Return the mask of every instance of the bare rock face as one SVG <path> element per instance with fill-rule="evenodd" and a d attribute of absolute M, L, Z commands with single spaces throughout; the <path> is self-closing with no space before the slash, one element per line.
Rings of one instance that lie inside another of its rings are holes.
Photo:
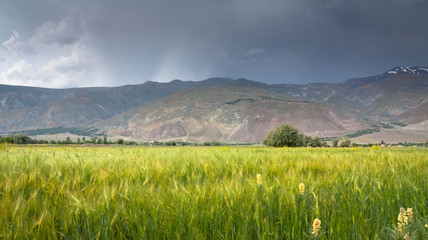
<path fill-rule="evenodd" d="M 186 90 L 155 102 L 149 105 L 132 110 L 132 118 L 127 122 L 121 121 L 121 117 L 115 117 L 95 125 L 100 128 L 109 129 L 108 134 L 113 134 L 124 129 L 132 132 L 131 136 L 144 140 L 160 140 L 177 139 L 203 141 L 216 140 L 226 142 L 259 142 L 266 136 L 269 131 L 282 124 L 290 124 L 307 134 L 321 136 L 334 136 L 349 133 L 368 126 L 364 121 L 355 120 L 332 108 L 328 104 L 322 103 L 305 102 L 298 99 L 253 86 L 249 84 L 242 83 L 238 85 L 228 85 L 220 87 L 212 87 Z"/>
<path fill-rule="evenodd" d="M 146 139 L 153 139 L 157 138 L 161 139 L 170 138 L 176 138 L 183 137 L 187 135 L 186 131 L 182 125 L 178 122 L 174 122 L 176 123 L 167 123 L 163 124 L 161 123 L 157 124 L 153 124 L 145 131 L 141 133 L 140 137 Z"/>
<path fill-rule="evenodd" d="M 409 124 L 413 124 L 420 123 L 428 121 L 428 98 L 427 101 L 414 108 L 404 112 L 404 113 L 399 114 L 395 119 L 396 122 L 400 122 Z"/>

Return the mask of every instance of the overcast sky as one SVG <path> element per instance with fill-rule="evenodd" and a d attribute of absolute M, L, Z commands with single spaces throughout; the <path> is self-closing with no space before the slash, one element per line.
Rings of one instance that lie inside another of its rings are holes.
<path fill-rule="evenodd" d="M 212 77 L 245 78 L 270 83 L 340 82 L 353 77 L 362 77 L 382 73 L 395 66 L 428 66 L 428 0 L 213 0 L 75 0 L 71 1 L 51 0 L 0 0 L 0 83 L 7 84 L 58 88 L 88 86 L 114 86 L 143 83 L 148 80 L 166 82 L 176 79 L 197 81 Z"/>

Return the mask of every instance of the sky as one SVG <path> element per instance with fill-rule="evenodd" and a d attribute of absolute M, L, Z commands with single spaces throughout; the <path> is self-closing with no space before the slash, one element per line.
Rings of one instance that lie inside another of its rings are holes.
<path fill-rule="evenodd" d="M 428 1 L 424 0 L 212 0 L 74 0 L 0 0 L 0 84 L 59 88 L 101 86 L 114 86 L 143 83 L 147 81 L 168 82 L 175 79 L 198 81 L 213 77 L 243 78 L 269 83 L 280 83 L 339 82 L 355 77 L 362 77 L 380 74 L 396 66 L 428 66 Z"/>

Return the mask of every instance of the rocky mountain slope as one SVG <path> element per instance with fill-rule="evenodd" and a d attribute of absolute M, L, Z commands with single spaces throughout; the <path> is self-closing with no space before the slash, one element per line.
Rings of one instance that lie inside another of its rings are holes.
<path fill-rule="evenodd" d="M 169 97 L 161 99 L 148 105 L 135 109 L 94 125 L 95 127 L 106 130 L 108 135 L 118 135 L 134 139 L 150 140 L 183 139 L 194 141 L 208 141 L 213 139 L 226 142 L 258 142 L 264 138 L 268 131 L 281 124 L 291 124 L 307 134 L 321 136 L 336 136 L 354 132 L 368 126 L 362 119 L 358 120 L 351 118 L 323 103 L 306 102 L 299 99 L 281 94 L 259 87 L 253 82 L 241 79 L 222 86 L 216 86 L 205 88 L 195 88 L 179 92 Z"/>
<path fill-rule="evenodd" d="M 380 75 L 369 77 L 351 79 L 341 83 L 312 83 L 304 85 L 288 84 L 276 84 L 272 85 L 241 79 L 216 78 L 198 82 L 187 82 L 176 80 L 166 83 L 147 82 L 143 84 L 117 87 L 58 89 L 50 89 L 0 85 L 0 133 L 34 129 L 45 129 L 57 127 L 97 128 L 111 136 L 124 137 L 141 140 L 185 139 L 199 141 L 213 140 L 233 142 L 256 142 L 261 140 L 269 130 L 283 123 L 291 124 L 308 135 L 327 136 L 337 136 L 371 128 L 376 124 L 423 125 L 428 119 L 428 68 L 418 67 L 396 67 Z"/>
<path fill-rule="evenodd" d="M 407 111 L 417 107 L 428 101 L 428 68 L 418 67 L 397 67 L 379 75 L 370 77 L 350 79 L 342 83 L 335 84 L 323 83 L 312 83 L 305 85 L 296 85 L 284 84 L 272 86 L 275 91 L 300 98 L 308 101 L 323 102 L 327 103 L 336 109 L 342 110 L 351 116 L 363 116 L 368 119 L 375 121 L 384 121 L 388 122 L 401 121 L 397 117 Z"/>
<path fill-rule="evenodd" d="M 181 90 L 194 87 L 199 87 L 225 84 L 232 79 L 208 79 L 208 80 L 197 82 L 185 82 L 177 80 L 167 83 L 148 82 L 138 85 L 128 85 L 119 87 L 107 88 L 84 88 L 62 89 L 51 89 L 0 85 L 0 133 L 5 132 L 35 129 L 40 129 L 56 127 L 86 127 L 99 121 L 104 120 L 131 109 L 170 95 Z"/>

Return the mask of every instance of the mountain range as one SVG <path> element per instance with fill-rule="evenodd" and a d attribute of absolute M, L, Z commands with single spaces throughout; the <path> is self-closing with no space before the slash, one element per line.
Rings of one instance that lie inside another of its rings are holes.
<path fill-rule="evenodd" d="M 420 67 L 396 67 L 379 75 L 368 77 L 350 79 L 340 83 L 312 83 L 303 85 L 293 84 L 268 84 L 244 79 L 214 78 L 196 82 L 176 80 L 167 83 L 147 82 L 142 84 L 111 87 L 56 89 L 0 85 L 0 132 L 4 134 L 29 130 L 35 130 L 39 133 L 52 128 L 90 128 L 114 138 L 123 138 L 136 141 L 169 140 L 240 142 L 260 142 L 270 130 L 282 124 L 291 124 L 307 135 L 323 137 L 331 137 L 391 129 L 400 131 L 404 128 L 422 131 L 422 137 L 428 138 L 428 68 Z"/>

